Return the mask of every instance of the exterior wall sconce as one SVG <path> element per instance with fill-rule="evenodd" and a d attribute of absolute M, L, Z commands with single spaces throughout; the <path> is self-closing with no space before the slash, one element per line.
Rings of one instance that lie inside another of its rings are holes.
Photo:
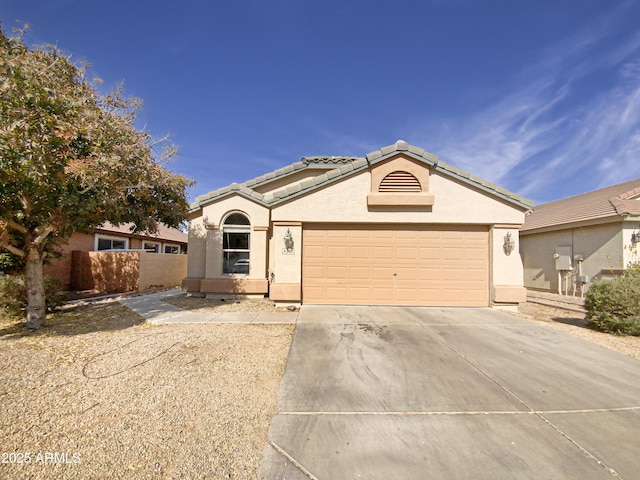
<path fill-rule="evenodd" d="M 504 236 L 503 250 L 505 254 L 505 255 L 509 256 L 513 251 L 515 247 L 515 242 L 512 237 L 510 232 L 509 232 Z"/>
<path fill-rule="evenodd" d="M 282 254 L 287 255 L 291 255 L 295 254 L 293 237 L 291 232 L 288 228 L 287 231 L 283 239 L 284 241 L 285 248 L 282 250 Z"/>
<path fill-rule="evenodd" d="M 634 245 L 640 243 L 640 228 L 639 228 L 632 233 L 631 238 L 631 244 Z"/>

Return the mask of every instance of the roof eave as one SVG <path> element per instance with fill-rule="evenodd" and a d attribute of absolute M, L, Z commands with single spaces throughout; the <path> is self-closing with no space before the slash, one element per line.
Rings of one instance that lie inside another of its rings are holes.
<path fill-rule="evenodd" d="M 562 230 L 584 227 L 621 222 L 629 219 L 619 215 L 606 215 L 604 216 L 597 217 L 571 222 L 565 222 L 549 225 L 544 225 L 539 227 L 529 228 L 526 227 L 526 220 L 524 225 L 520 229 L 520 234 L 525 235 L 543 233 Z"/>

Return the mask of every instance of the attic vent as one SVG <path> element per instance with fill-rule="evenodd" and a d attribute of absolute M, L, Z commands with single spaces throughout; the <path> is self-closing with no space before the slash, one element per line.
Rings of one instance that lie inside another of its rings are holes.
<path fill-rule="evenodd" d="M 391 193 L 402 192 L 421 192 L 421 185 L 417 178 L 408 172 L 402 171 L 394 171 L 385 176 L 379 185 L 378 192 L 387 192 Z"/>

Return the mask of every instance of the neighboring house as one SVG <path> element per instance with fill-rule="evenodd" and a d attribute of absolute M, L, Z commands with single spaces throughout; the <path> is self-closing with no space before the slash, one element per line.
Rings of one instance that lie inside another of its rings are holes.
<path fill-rule="evenodd" d="M 586 289 L 593 280 L 614 275 L 638 260 L 638 243 L 640 239 L 640 179 L 630 181 L 575 196 L 536 206 L 526 219 L 520 231 L 520 249 L 524 265 L 524 283 L 527 288 L 574 294 L 574 286 L 578 293 L 582 285 Z"/>
<path fill-rule="evenodd" d="M 63 255 L 59 258 L 53 259 L 44 267 L 44 273 L 60 280 L 65 289 L 83 289 L 77 285 L 72 285 L 73 256 L 71 252 L 118 251 L 134 250 L 158 253 L 173 254 L 186 253 L 188 235 L 176 229 L 159 224 L 157 234 L 131 233 L 131 224 L 124 224 L 115 226 L 107 222 L 90 233 L 76 233 L 71 236 L 67 244 L 63 245 L 60 249 Z"/>
<path fill-rule="evenodd" d="M 213 296 L 230 294 L 268 296 L 272 300 L 285 303 L 326 304 L 454 306 L 499 306 L 512 307 L 525 300 L 521 260 L 518 254 L 518 231 L 532 203 L 517 195 L 445 163 L 435 156 L 399 140 L 394 144 L 360 157 L 306 157 L 296 163 L 241 184 L 233 184 L 197 198 L 190 211 L 188 274 L 182 285 L 189 293 Z"/>

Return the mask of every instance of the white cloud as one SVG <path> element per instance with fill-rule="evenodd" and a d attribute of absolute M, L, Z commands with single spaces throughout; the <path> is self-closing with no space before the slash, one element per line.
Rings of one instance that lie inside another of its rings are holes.
<path fill-rule="evenodd" d="M 544 56 L 505 87 L 506 94 L 500 102 L 468 118 L 456 121 L 456 129 L 441 127 L 435 145 L 439 156 L 459 167 L 525 195 L 545 201 L 601 187 L 640 176 L 640 34 L 633 33 L 624 38 L 616 29 L 616 18 L 625 11 L 617 11 L 596 29 L 592 28 L 571 36 L 563 43 L 545 49 Z"/>

